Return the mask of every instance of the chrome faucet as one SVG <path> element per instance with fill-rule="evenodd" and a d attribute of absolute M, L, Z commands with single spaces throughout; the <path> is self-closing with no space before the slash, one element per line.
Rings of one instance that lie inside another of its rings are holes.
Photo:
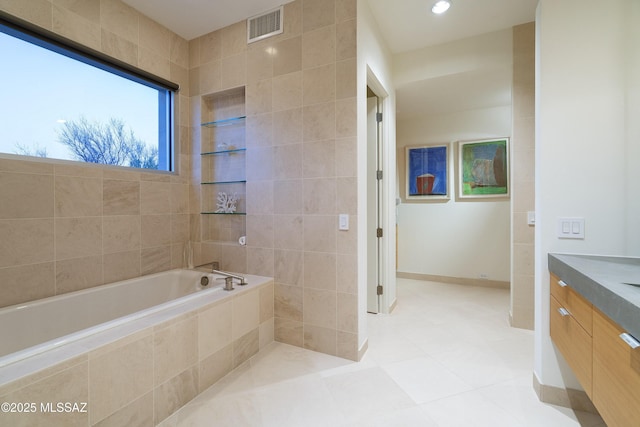
<path fill-rule="evenodd" d="M 211 273 L 220 275 L 225 276 L 225 279 L 232 279 L 234 278 L 240 281 L 238 284 L 241 286 L 247 285 L 247 283 L 244 276 L 242 276 L 227 272 L 215 269 L 212 268 L 212 269 Z"/>
<path fill-rule="evenodd" d="M 195 268 L 211 265 L 212 268 L 211 271 L 212 274 L 217 274 L 225 277 L 225 285 L 224 290 L 233 290 L 233 279 L 239 280 L 239 285 L 242 286 L 247 285 L 247 283 L 244 276 L 238 275 L 225 271 L 219 270 L 219 263 L 216 261 L 207 263 L 198 266 Z"/>

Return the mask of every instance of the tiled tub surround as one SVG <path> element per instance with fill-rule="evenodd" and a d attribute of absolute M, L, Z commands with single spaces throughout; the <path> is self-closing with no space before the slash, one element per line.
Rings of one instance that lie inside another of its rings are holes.
<path fill-rule="evenodd" d="M 25 426 L 76 426 L 110 425 L 145 426 L 159 423 L 187 402 L 255 354 L 263 347 L 273 341 L 273 282 L 270 278 L 248 275 L 249 284 L 229 292 L 218 289 L 205 290 L 185 297 L 180 301 L 153 313 L 116 326 L 0 368 L 0 402 L 36 403 L 36 413 L 0 413 L 0 425 Z M 49 402 L 86 403 L 86 412 L 59 413 L 42 411 L 40 406 Z"/>

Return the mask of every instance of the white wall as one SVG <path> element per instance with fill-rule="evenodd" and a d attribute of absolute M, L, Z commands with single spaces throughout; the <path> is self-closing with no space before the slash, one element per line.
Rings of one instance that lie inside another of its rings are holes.
<path fill-rule="evenodd" d="M 455 195 L 456 141 L 511 136 L 512 119 L 511 104 L 496 107 L 475 109 L 451 113 L 433 114 L 426 107 L 426 113 L 397 122 L 398 161 L 401 167 L 399 179 L 405 181 L 405 146 L 450 143 L 450 199 L 446 202 L 404 202 L 398 206 L 398 271 L 402 272 L 472 279 L 478 279 L 481 275 L 491 280 L 510 282 L 510 200 L 494 201 L 457 201 Z M 512 57 L 512 33 L 510 29 L 459 41 L 443 46 L 437 46 L 394 56 L 394 82 L 398 87 L 417 80 L 441 79 L 445 76 L 475 75 L 486 70 L 505 73 L 510 84 Z M 456 87 L 445 87 L 452 97 L 465 95 L 456 92 Z M 404 192 L 404 182 L 399 186 Z"/>
<path fill-rule="evenodd" d="M 637 38 L 637 0 L 610 0 L 605 3 L 595 0 L 540 0 L 537 19 L 536 166 L 536 285 L 535 374 L 543 385 L 577 388 L 577 383 L 556 352 L 549 337 L 549 276 L 547 268 L 547 253 L 552 252 L 565 252 L 622 255 L 639 255 L 636 245 L 633 252 L 627 252 L 627 237 L 626 220 L 633 212 L 627 208 L 627 199 L 637 199 L 638 192 L 626 188 L 627 178 L 638 173 L 632 171 L 627 177 L 626 166 L 634 166 L 637 161 L 627 160 L 629 154 L 638 152 L 637 130 L 631 121 L 638 122 L 637 76 L 630 78 L 629 85 L 636 87 L 635 98 L 627 99 L 628 52 L 639 49 L 637 43 L 632 50 L 627 43 L 632 28 Z M 557 218 L 563 216 L 585 217 L 585 240 L 562 240 L 555 237 Z M 631 23 L 630 12 L 632 7 L 636 14 L 635 24 Z M 637 211 L 629 223 L 638 226 Z M 638 54 L 634 53 L 636 72 Z"/>
<path fill-rule="evenodd" d="M 359 316 L 358 320 L 360 347 L 367 338 L 366 298 L 367 292 L 366 276 L 367 272 L 366 257 L 367 202 L 366 197 L 367 191 L 366 172 L 367 156 L 367 100 L 366 89 L 369 78 L 367 74 L 372 74 L 388 96 L 384 100 L 383 110 L 385 114 L 383 125 L 385 147 L 383 168 L 388 177 L 395 177 L 395 147 L 396 141 L 395 92 L 392 84 L 391 55 L 382 37 L 366 0 L 358 0 L 357 5 L 358 18 L 357 23 L 358 68 L 357 70 L 358 100 L 357 112 L 358 118 L 358 292 Z M 383 281 L 385 288 L 383 311 L 387 311 L 389 306 L 395 299 L 396 290 L 395 273 L 395 234 L 387 233 L 383 241 L 385 256 L 388 261 L 385 270 Z M 387 179 L 383 180 L 385 201 L 383 208 L 386 213 L 384 228 L 388 230 L 393 229 L 395 222 L 395 180 Z"/>

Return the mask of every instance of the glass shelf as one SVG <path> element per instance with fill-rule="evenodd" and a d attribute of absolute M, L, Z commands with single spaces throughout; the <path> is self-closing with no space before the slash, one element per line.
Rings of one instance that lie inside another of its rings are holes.
<path fill-rule="evenodd" d="M 206 182 L 201 182 L 201 185 L 206 185 L 225 184 L 235 184 L 246 183 L 246 180 L 241 180 L 237 181 L 224 181 Z"/>
<path fill-rule="evenodd" d="M 238 215 L 242 216 L 246 215 L 246 212 L 242 212 L 226 213 L 216 212 L 204 211 L 206 212 L 201 212 L 201 214 L 206 215 Z"/>
<path fill-rule="evenodd" d="M 223 150 L 219 151 L 207 152 L 201 153 L 201 156 L 216 155 L 228 154 L 235 153 L 245 152 L 247 148 L 239 148 L 237 149 Z"/>
<path fill-rule="evenodd" d="M 203 123 L 200 125 L 203 127 L 218 127 L 234 125 L 243 123 L 246 118 L 246 116 L 240 116 L 238 117 L 237 117 L 226 119 Z"/>

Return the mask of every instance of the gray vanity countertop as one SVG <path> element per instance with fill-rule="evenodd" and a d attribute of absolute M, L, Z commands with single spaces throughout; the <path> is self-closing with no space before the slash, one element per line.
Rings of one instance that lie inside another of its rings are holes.
<path fill-rule="evenodd" d="M 634 337 L 640 340 L 640 287 L 627 284 L 632 283 L 640 286 L 640 258 L 565 254 L 550 254 L 548 256 L 548 264 L 549 270 L 570 286 Z"/>

